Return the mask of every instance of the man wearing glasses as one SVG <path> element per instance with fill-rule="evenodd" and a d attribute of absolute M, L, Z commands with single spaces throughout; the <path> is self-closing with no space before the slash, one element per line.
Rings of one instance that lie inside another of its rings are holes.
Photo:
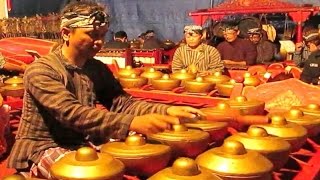
<path fill-rule="evenodd" d="M 247 33 L 249 36 L 249 40 L 256 46 L 257 52 L 257 58 L 256 63 L 259 64 L 268 64 L 272 62 L 276 53 L 276 49 L 275 44 L 274 44 L 270 41 L 266 39 L 265 34 L 266 36 L 266 32 L 263 29 L 259 28 L 251 28 L 253 29 L 249 29 Z"/>
<path fill-rule="evenodd" d="M 320 38 L 319 33 L 313 30 L 306 32 L 303 36 L 304 42 L 306 46 L 309 50 L 310 54 L 305 62 L 301 76 L 301 80 L 307 83 L 318 85 L 320 85 Z"/>
<path fill-rule="evenodd" d="M 217 48 L 221 55 L 222 60 L 227 64 L 239 65 L 243 66 L 244 65 L 249 66 L 247 65 L 252 65 L 256 64 L 257 52 L 256 47 L 248 40 L 239 38 L 238 36 L 240 32 L 238 27 L 236 24 L 230 23 L 226 23 L 224 27 L 223 28 L 223 33 L 225 41 L 221 42 L 217 47 Z"/>

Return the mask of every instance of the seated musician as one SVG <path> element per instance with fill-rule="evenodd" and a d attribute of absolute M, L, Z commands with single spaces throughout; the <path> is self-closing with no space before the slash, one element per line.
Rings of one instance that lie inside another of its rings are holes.
<path fill-rule="evenodd" d="M 308 58 L 311 53 L 311 52 L 306 45 L 305 42 L 301 41 L 303 42 L 297 42 L 295 45 L 295 52 L 293 54 L 292 60 L 293 60 L 295 64 L 299 67 L 303 67 L 305 62 Z M 312 27 L 313 28 L 305 28 L 303 34 L 304 36 L 308 36 L 309 34 L 313 34 L 315 36 L 318 32 L 318 30 Z M 306 29 L 308 30 L 305 30 Z"/>
<path fill-rule="evenodd" d="M 237 24 L 231 23 L 226 23 L 224 27 L 223 28 L 223 33 L 225 40 L 218 45 L 217 48 L 221 55 L 221 57 L 225 64 L 240 65 L 252 65 L 256 64 L 257 52 L 256 47 L 248 40 L 242 39 L 238 37 L 238 36 L 240 32 Z"/>
<path fill-rule="evenodd" d="M 125 49 L 130 47 L 129 43 L 126 41 L 128 41 L 127 38 L 127 33 L 124 31 L 119 31 L 114 34 L 114 41 L 112 41 L 105 43 L 104 47 L 106 48 L 115 49 Z"/>
<path fill-rule="evenodd" d="M 276 46 L 270 41 L 265 38 L 263 33 L 265 32 L 263 29 L 259 28 L 251 28 L 253 29 L 249 29 L 247 33 L 249 36 L 249 40 L 256 46 L 257 52 L 257 56 L 256 63 L 259 64 L 266 64 L 270 63 L 274 60 L 274 56 L 276 53 Z"/>
<path fill-rule="evenodd" d="M 320 38 L 318 33 L 308 33 L 310 34 L 306 34 L 302 37 L 304 38 L 304 43 L 311 53 L 308 57 L 308 58 L 305 62 L 301 76 L 301 80 L 307 83 L 315 84 L 316 85 L 320 85 Z"/>
<path fill-rule="evenodd" d="M 204 115 L 200 110 L 185 106 L 174 106 L 157 103 L 146 102 L 134 98 L 125 92 L 110 70 L 101 62 L 93 58 L 103 45 L 103 41 L 108 29 L 109 19 L 104 6 L 98 4 L 94 1 L 76 1 L 64 7 L 61 16 L 61 36 L 63 40 L 62 44 L 49 54 L 34 61 L 27 69 L 24 75 L 25 92 L 23 102 L 23 110 L 16 139 L 8 159 L 8 167 L 16 169 L 20 174 L 45 179 L 52 179 L 49 171 L 52 164 L 67 153 L 83 146 L 98 146 L 107 142 L 110 138 L 124 140 L 130 131 L 148 135 L 170 129 L 172 124 L 180 124 L 179 117 L 195 118 L 197 114 Z M 97 102 L 107 109 L 96 108 Z"/>
<path fill-rule="evenodd" d="M 154 49 L 163 48 L 163 43 L 158 39 L 154 30 L 147 30 L 145 33 L 144 37 L 144 41 L 142 47 L 142 49 Z"/>
<path fill-rule="evenodd" d="M 146 33 L 142 32 L 144 33 L 142 33 L 138 35 L 137 39 L 140 43 L 141 48 L 142 48 L 145 40 L 145 37 Z"/>
<path fill-rule="evenodd" d="M 224 67 L 219 53 L 217 49 L 211 46 L 202 43 L 202 26 L 191 25 L 184 28 L 184 35 L 186 42 L 186 44 L 179 47 L 175 52 L 173 57 L 172 66 L 172 71 L 174 72 L 178 71 L 182 69 L 187 69 L 193 73 L 197 73 L 200 76 L 204 76 L 209 75 L 216 71 L 222 71 Z"/>

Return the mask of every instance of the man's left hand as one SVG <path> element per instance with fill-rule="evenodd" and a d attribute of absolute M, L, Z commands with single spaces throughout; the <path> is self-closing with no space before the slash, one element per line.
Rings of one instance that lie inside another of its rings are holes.
<path fill-rule="evenodd" d="M 195 118 L 199 115 L 202 116 L 206 116 L 203 112 L 198 109 L 187 106 L 172 106 L 167 109 L 167 114 L 171 116 L 179 117 L 190 118 Z"/>

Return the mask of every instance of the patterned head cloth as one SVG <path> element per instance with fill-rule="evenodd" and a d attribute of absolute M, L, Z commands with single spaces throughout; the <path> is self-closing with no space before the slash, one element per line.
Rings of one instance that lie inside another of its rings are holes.
<path fill-rule="evenodd" d="M 145 36 L 148 37 L 154 37 L 155 35 L 155 33 L 153 32 L 148 32 L 150 33 L 146 33 Z"/>
<path fill-rule="evenodd" d="M 262 35 L 262 30 L 259 28 L 251 28 L 253 29 L 249 29 L 247 32 L 247 34 L 251 35 L 256 34 L 260 35 L 261 33 Z"/>
<path fill-rule="evenodd" d="M 88 15 L 82 15 L 74 12 L 70 12 L 63 15 L 61 19 L 61 24 L 60 28 L 66 27 L 73 28 L 93 28 L 99 26 L 104 26 L 109 24 L 109 15 L 102 11 L 97 11 Z"/>
<path fill-rule="evenodd" d="M 187 25 L 189 26 L 185 26 L 184 29 L 184 33 L 189 33 L 193 34 L 194 33 L 198 34 L 202 34 L 202 30 L 203 30 L 201 26 L 195 25 Z"/>
<path fill-rule="evenodd" d="M 310 30 L 304 33 L 303 35 L 303 39 L 305 42 L 309 42 L 315 40 L 319 38 L 319 34 L 317 29 L 313 29 L 311 30 Z"/>

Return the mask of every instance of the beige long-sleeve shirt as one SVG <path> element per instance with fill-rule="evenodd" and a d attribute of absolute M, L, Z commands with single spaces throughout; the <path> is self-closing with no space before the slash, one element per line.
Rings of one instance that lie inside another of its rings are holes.
<path fill-rule="evenodd" d="M 178 71 L 182 69 L 187 69 L 190 65 L 194 65 L 197 69 L 198 72 L 205 71 L 223 71 L 224 65 L 223 67 L 223 62 L 221 59 L 220 54 L 217 49 L 211 46 L 204 44 L 200 44 L 196 49 L 192 49 L 186 45 L 182 46 L 178 48 L 177 49 L 174 54 L 172 64 L 172 71 L 174 72 Z"/>

